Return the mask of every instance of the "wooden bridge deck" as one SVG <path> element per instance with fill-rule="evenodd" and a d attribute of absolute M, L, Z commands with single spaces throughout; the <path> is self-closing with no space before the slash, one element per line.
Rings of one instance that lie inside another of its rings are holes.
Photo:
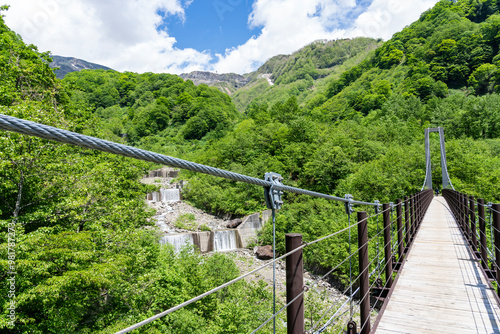
<path fill-rule="evenodd" d="M 401 274 L 376 329 L 376 334 L 387 333 L 500 333 L 500 309 L 495 297 L 495 292 L 486 284 L 486 280 L 459 229 L 443 197 L 435 197 L 424 218 Z"/>

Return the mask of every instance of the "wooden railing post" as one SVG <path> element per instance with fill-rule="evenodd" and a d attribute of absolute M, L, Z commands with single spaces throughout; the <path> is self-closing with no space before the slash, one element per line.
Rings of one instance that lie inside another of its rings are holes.
<path fill-rule="evenodd" d="M 468 197 L 466 194 L 462 194 L 463 212 L 464 225 L 465 227 L 466 238 L 469 244 L 471 243 L 471 229 L 469 221 L 469 212 Z"/>
<path fill-rule="evenodd" d="M 463 233 L 464 229 L 462 217 L 460 210 L 461 210 L 460 193 L 455 191 L 454 194 L 454 200 L 455 216 L 458 222 L 460 228 Z"/>
<path fill-rule="evenodd" d="M 415 209 L 415 223 L 416 221 L 415 228 L 415 232 L 419 229 L 420 221 L 420 202 L 419 193 L 416 193 L 415 196 L 415 203 L 414 201 Z"/>
<path fill-rule="evenodd" d="M 410 198 L 410 208 L 411 224 L 411 228 L 410 226 L 411 232 L 411 241 L 413 241 L 415 236 L 416 227 L 415 226 L 415 205 L 414 196 L 413 194 Z"/>
<path fill-rule="evenodd" d="M 454 217 L 456 218 L 455 203 L 454 199 L 454 195 L 452 191 L 448 189 L 443 189 L 443 196 L 446 200 L 448 203 L 450 207 L 450 209 Z M 458 224 L 458 219 L 457 222 Z"/>
<path fill-rule="evenodd" d="M 401 199 L 397 199 L 396 202 L 397 227 L 398 233 L 397 231 L 398 237 L 398 261 L 401 265 L 402 262 L 404 251 L 403 230 L 402 217 L 402 206 Z"/>
<path fill-rule="evenodd" d="M 423 215 L 422 197 L 422 192 L 420 192 L 417 194 L 417 198 L 418 202 L 417 201 L 418 209 L 417 208 L 418 215 L 418 227 L 420 227 L 422 221 Z"/>
<path fill-rule="evenodd" d="M 461 196 L 459 192 L 455 192 L 454 195 L 454 200 L 455 206 L 454 204 L 456 214 L 456 218 L 458 222 L 460 228 L 463 233 L 464 231 L 463 218 L 461 212 L 461 206 L 460 196 Z"/>
<path fill-rule="evenodd" d="M 473 250 L 479 258 L 478 248 L 477 237 L 476 221 L 475 206 L 474 196 L 470 195 L 472 196 L 469 196 L 469 211 L 471 227 L 471 242 L 473 249 Z"/>
<path fill-rule="evenodd" d="M 480 241 L 481 264 L 481 265 L 483 269 L 487 270 L 488 268 L 488 258 L 487 249 L 486 226 L 485 214 L 484 203 L 484 199 L 478 199 L 478 211 L 479 219 Z"/>
<path fill-rule="evenodd" d="M 303 277 L 303 254 L 302 249 L 286 257 L 286 283 L 287 305 L 304 290 Z M 287 307 L 287 334 L 303 334 L 305 329 L 304 314 L 304 307 L 303 294 Z M 291 233 L 285 235 L 286 249 L 287 253 L 301 246 L 302 244 L 302 234 Z"/>
<path fill-rule="evenodd" d="M 456 194 L 456 198 L 457 202 L 456 207 L 457 215 L 459 222 L 460 227 L 463 233 L 465 234 L 465 228 L 462 210 L 463 210 L 463 204 L 462 197 L 461 193 L 457 192 Z"/>
<path fill-rule="evenodd" d="M 391 223 L 390 216 L 390 205 L 387 203 L 383 205 L 383 213 L 384 239 L 385 267 L 386 283 L 385 288 L 391 288 L 392 284 L 392 275 L 393 271 L 392 260 Z"/>
<path fill-rule="evenodd" d="M 454 214 L 458 224 L 462 232 L 463 232 L 462 216 L 461 217 L 460 210 L 459 193 L 457 192 L 453 192 L 453 200 Z"/>
<path fill-rule="evenodd" d="M 358 248 L 360 280 L 360 308 L 361 334 L 369 334 L 371 330 L 370 317 L 370 301 L 369 278 L 369 269 L 368 246 L 368 228 L 367 213 L 363 211 L 357 213 L 358 225 Z"/>
<path fill-rule="evenodd" d="M 422 224 L 424 215 L 425 213 L 425 192 L 421 192 L 419 195 L 420 199 L 420 225 Z"/>
<path fill-rule="evenodd" d="M 408 250 L 410 242 L 410 229 L 409 202 L 408 196 L 406 196 L 404 197 L 405 209 L 405 219 L 406 233 L 405 240 L 406 238 L 405 244 L 406 242 L 406 251 Z"/>
<path fill-rule="evenodd" d="M 500 281 L 500 269 L 499 271 L 500 265 L 500 204 L 493 204 L 492 209 L 494 233 L 495 252 L 496 258 L 496 267 L 495 265 L 496 277 L 497 285 Z M 500 286 L 497 286 L 497 291 L 497 293 L 500 297 Z"/>

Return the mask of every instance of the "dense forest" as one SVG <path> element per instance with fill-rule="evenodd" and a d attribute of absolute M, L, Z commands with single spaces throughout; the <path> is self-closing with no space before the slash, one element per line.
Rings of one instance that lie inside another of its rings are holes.
<path fill-rule="evenodd" d="M 238 276 L 239 270 L 228 256 L 217 254 L 206 257 L 186 251 L 175 255 L 172 248 L 160 247 L 158 234 L 149 218 L 154 214 L 145 205 L 144 196 L 148 188 L 137 181 L 149 168 L 143 162 L 79 148 L 8 132 L 0 132 L 0 280 L 5 283 L 15 271 L 15 311 L 14 328 L 8 315 L 10 285 L 2 284 L 0 288 L 0 302 L 2 309 L 0 333 L 113 333 Z M 113 93 L 101 95 L 91 102 L 79 97 L 79 89 L 89 88 L 85 80 L 68 84 L 58 81 L 48 65 L 50 58 L 32 45 L 27 45 L 0 19 L 0 113 L 22 118 L 93 136 L 108 138 L 110 126 L 103 129 L 101 119 L 106 113 L 96 111 L 94 102 L 101 97 L 108 99 Z M 269 304 L 269 292 L 255 284 L 242 282 L 220 293 L 144 328 L 145 333 L 238 333 L 252 331 L 268 317 L 270 307 L 263 307 L 262 315 L 254 310 L 255 305 Z M 155 117 L 155 107 L 162 108 L 164 103 L 179 108 L 172 119 L 184 126 L 180 133 L 181 138 L 189 137 L 188 121 L 197 118 L 203 123 L 213 116 L 222 123 L 237 116 L 227 96 L 206 87 L 199 89 L 171 75 L 130 75 L 137 83 L 137 93 L 144 89 L 149 91 L 135 97 L 136 87 L 125 90 L 128 100 L 121 101 L 124 108 L 137 102 L 137 111 L 158 124 L 146 130 L 148 135 L 166 129 L 165 124 Z M 120 73 L 89 73 L 88 81 L 95 82 L 93 88 L 115 76 L 119 83 Z M 160 90 L 165 82 L 170 82 L 171 93 L 163 100 L 152 87 L 157 83 Z M 120 100 L 108 100 L 98 107 L 107 107 Z M 144 123 L 131 123 L 139 134 Z M 219 131 L 218 127 L 210 125 L 206 131 Z M 202 95 L 205 99 L 203 111 L 199 105 Z M 119 109 L 108 114 L 123 116 Z M 9 260 L 15 260 L 15 266 L 9 265 Z"/>
<path fill-rule="evenodd" d="M 0 19 L 0 113 L 11 115 L 261 178 L 270 171 L 282 174 L 285 184 L 339 196 L 351 193 L 358 200 L 389 202 L 420 190 L 425 178 L 424 130 L 429 127 L 444 126 L 450 178 L 456 189 L 493 202 L 500 202 L 500 0 L 443 0 L 387 42 L 364 39 L 314 43 L 289 56 L 274 57 L 255 74 L 272 73 L 273 87 L 263 79 L 236 92 L 233 99 L 212 87 L 197 85 L 170 74 L 139 74 L 100 70 L 75 72 L 58 81 L 49 66 L 50 56 L 27 44 Z M 14 333 L 113 333 L 240 275 L 230 256 L 219 254 L 206 256 L 186 251 L 176 255 L 169 247 L 160 247 L 143 195 L 152 187 L 139 184 L 138 179 L 151 167 L 146 163 L 2 131 L 0 135 L 0 267 L 0 280 L 6 280 L 8 268 L 8 225 L 14 223 L 16 239 L 16 326 L 11 330 L 6 316 L 0 317 L 0 331 Z M 144 327 L 146 333 L 245 333 L 253 330 L 269 317 L 270 292 L 259 283 L 242 283 Z M 261 188 L 183 171 L 180 177 L 189 180 L 184 196 L 191 204 L 217 215 L 240 216 L 265 209 Z M 284 233 L 301 232 L 306 240 L 312 240 L 348 225 L 342 205 L 287 193 L 276 221 L 278 252 L 284 252 Z M 348 239 L 338 238 L 305 250 L 306 266 L 320 272 L 347 255 Z M 439 142 L 431 135 L 433 183 L 440 184 Z M 7 285 L 0 286 L 0 303 L 5 316 L 8 312 Z M 258 243 L 269 244 L 272 237 L 271 224 L 266 224 Z M 334 280 L 342 283 L 348 270 L 343 266 L 332 275 Z"/>

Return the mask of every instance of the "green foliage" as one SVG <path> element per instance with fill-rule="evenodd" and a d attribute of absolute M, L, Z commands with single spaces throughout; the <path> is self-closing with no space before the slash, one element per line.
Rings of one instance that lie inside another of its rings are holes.
<path fill-rule="evenodd" d="M 251 82 L 234 93 L 232 98 L 237 108 L 243 112 L 255 101 L 272 105 L 285 100 L 292 96 L 297 97 L 297 103 L 301 106 L 318 104 L 316 96 L 322 92 L 333 78 L 337 78 L 341 73 L 362 61 L 370 51 L 380 44 L 380 40 L 375 40 L 368 38 L 356 38 L 351 40 L 317 41 L 306 46 L 291 55 L 281 55 L 273 57 L 260 67 L 259 70 L 250 75 Z M 263 75 L 270 77 L 275 84 L 271 86 Z M 308 102 L 315 99 L 315 102 Z"/>
<path fill-rule="evenodd" d="M 498 67 L 492 64 L 483 64 L 474 71 L 469 78 L 468 83 L 469 85 L 475 92 L 478 95 L 490 94 L 498 90 L 497 86 L 499 78 Z"/>
<path fill-rule="evenodd" d="M 178 217 L 174 223 L 176 227 L 188 230 L 192 230 L 196 227 L 195 218 L 194 214 L 188 213 L 184 214 L 182 214 Z"/>
<path fill-rule="evenodd" d="M 210 88 L 205 85 L 195 87 L 191 81 L 185 82 L 175 75 L 145 73 L 147 74 L 120 73 L 112 71 L 96 70 L 90 71 L 75 72 L 66 76 L 63 82 L 70 87 L 72 91 L 71 98 L 74 103 L 82 102 L 94 106 L 96 114 L 102 119 L 101 125 L 103 129 L 116 138 L 123 137 L 135 144 L 157 135 L 168 137 L 174 142 L 181 144 L 186 140 L 198 140 L 204 138 L 209 132 L 213 136 L 219 136 L 232 127 L 232 123 L 237 119 L 237 113 L 229 98 L 214 88 Z"/>
<path fill-rule="evenodd" d="M 13 333 L 113 333 L 209 290 L 238 276 L 239 270 L 228 256 L 217 254 L 202 256 L 187 249 L 176 255 L 172 248 L 159 246 L 159 237 L 148 219 L 152 214 L 145 205 L 144 194 L 153 187 L 138 182 L 148 166 L 141 162 L 9 132 L 0 131 L 0 281 L 5 282 L 11 270 L 15 270 L 15 288 L 16 317 L 13 328 L 6 317 L 11 300 L 9 285 L 0 285 L 0 332 Z M 122 78 L 122 85 L 105 85 L 107 76 L 116 76 L 116 72 L 99 72 L 95 77 L 84 73 L 87 91 L 75 90 L 71 92 L 72 100 L 68 99 L 68 91 L 55 78 L 47 63 L 46 55 L 39 54 L 34 47 L 26 45 L 6 27 L 0 17 L 0 71 L 1 113 L 95 136 L 104 136 L 95 116 L 106 118 L 118 116 L 112 129 L 118 135 L 126 126 L 120 125 L 122 106 L 113 103 L 138 103 L 137 114 L 147 111 L 161 127 L 164 121 L 162 108 L 179 107 L 192 102 L 187 110 L 203 112 L 203 98 L 223 99 L 233 109 L 225 96 L 206 88 L 196 88 L 193 100 L 179 98 L 179 103 L 158 95 L 154 108 L 130 98 L 133 84 Z M 143 333 L 240 333 L 255 330 L 271 313 L 269 292 L 259 283 L 240 282 L 170 316 L 146 326 Z M 7 241 L 15 234 L 15 263 L 10 263 L 12 243 Z M 100 106 L 93 115 L 86 105 L 91 99 Z M 133 108 L 126 111 L 126 117 L 137 112 Z M 141 98 L 151 97 L 146 91 Z"/>

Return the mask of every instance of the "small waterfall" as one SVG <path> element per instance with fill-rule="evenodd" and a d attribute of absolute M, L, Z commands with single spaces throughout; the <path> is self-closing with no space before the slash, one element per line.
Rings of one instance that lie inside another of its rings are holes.
<path fill-rule="evenodd" d="M 171 230 L 169 226 L 165 221 L 165 216 L 163 215 L 159 215 L 157 218 L 156 224 L 162 232 L 170 232 Z"/>
<path fill-rule="evenodd" d="M 179 189 L 160 189 L 161 195 L 161 201 L 164 202 L 176 201 L 180 201 L 180 194 Z"/>
<path fill-rule="evenodd" d="M 158 195 L 161 195 L 157 192 L 153 192 L 152 195 L 152 201 L 154 202 L 158 202 L 160 200 L 160 196 Z"/>
<path fill-rule="evenodd" d="M 193 234 L 172 234 L 163 236 L 160 241 L 161 244 L 170 244 L 174 246 L 175 253 L 179 253 L 183 246 L 187 244 L 192 245 L 190 246 L 194 245 L 194 243 Z"/>
<path fill-rule="evenodd" d="M 213 232 L 213 251 L 223 251 L 234 250 L 241 247 L 241 242 L 239 239 L 238 230 L 218 230 Z"/>

